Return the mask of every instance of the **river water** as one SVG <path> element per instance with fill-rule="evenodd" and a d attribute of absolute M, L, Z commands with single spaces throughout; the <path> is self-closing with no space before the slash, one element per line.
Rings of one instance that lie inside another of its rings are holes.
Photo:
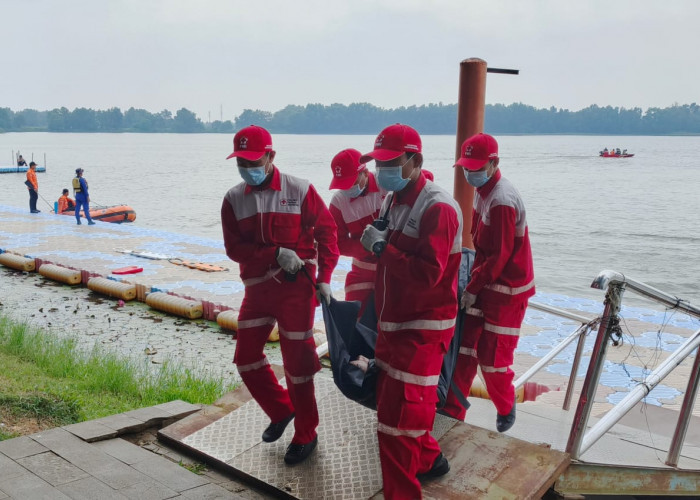
<path fill-rule="evenodd" d="M 603 269 L 615 270 L 696 304 L 700 304 L 700 233 L 699 161 L 700 137 L 503 136 L 499 139 L 502 173 L 519 188 L 525 202 L 533 250 L 538 291 L 577 297 L 602 298 L 600 291 L 590 289 L 591 280 Z M 20 150 L 25 157 L 41 164 L 46 154 L 48 172 L 39 174 L 39 209 L 47 210 L 60 195 L 63 187 L 69 187 L 76 167 L 84 168 L 93 204 L 109 205 L 126 203 L 138 213 L 135 225 L 221 240 L 219 210 L 224 193 L 240 180 L 234 161 L 224 159 L 232 151 L 232 134 L 88 134 L 10 133 L 0 135 L 0 166 L 8 165 L 13 151 Z M 276 165 L 286 172 L 311 180 L 327 203 L 332 194 L 327 188 L 331 179 L 330 160 L 340 150 L 351 146 L 364 152 L 372 149 L 374 136 L 306 135 L 277 135 L 272 138 L 277 152 Z M 451 136 L 423 136 L 425 167 L 434 173 L 436 182 L 452 192 L 455 139 Z M 29 207 L 23 174 L 1 174 L 0 197 L 2 204 Z M 620 147 L 636 154 L 633 158 L 623 159 L 597 157 L 603 147 Z M 636 299 L 628 292 L 625 302 Z"/>

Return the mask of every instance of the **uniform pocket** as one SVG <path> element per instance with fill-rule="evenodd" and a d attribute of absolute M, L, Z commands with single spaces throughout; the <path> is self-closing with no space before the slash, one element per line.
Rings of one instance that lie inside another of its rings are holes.
<path fill-rule="evenodd" d="M 399 429 L 414 430 L 431 430 L 435 414 L 437 399 L 436 386 L 422 386 L 411 384 L 404 384 L 404 397 L 401 403 L 399 422 L 397 426 Z"/>
<path fill-rule="evenodd" d="M 494 360 L 494 367 L 497 368 L 509 367 L 513 364 L 514 352 L 517 347 L 519 338 L 518 336 L 504 335 L 497 335 L 497 342 Z"/>

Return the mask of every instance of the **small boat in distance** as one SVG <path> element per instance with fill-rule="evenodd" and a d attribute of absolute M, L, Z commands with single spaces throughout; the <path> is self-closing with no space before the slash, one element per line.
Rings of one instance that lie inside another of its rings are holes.
<path fill-rule="evenodd" d="M 118 223 L 133 222 L 136 218 L 136 214 L 132 207 L 125 205 L 113 205 L 115 206 L 91 207 L 90 212 L 91 220 L 114 223 Z M 63 211 L 60 215 L 67 215 L 75 217 L 75 213 L 74 209 Z M 81 209 L 81 211 L 81 217 L 83 214 Z"/>
<path fill-rule="evenodd" d="M 627 149 L 620 151 L 619 148 L 609 150 L 606 148 L 599 152 L 599 156 L 608 158 L 612 157 L 617 158 L 627 158 L 635 156 L 633 153 L 627 153 Z"/>
<path fill-rule="evenodd" d="M 30 167 L 27 166 L 0 166 L 0 173 L 26 173 Z M 46 172 L 46 166 L 36 166 L 36 172 Z"/>

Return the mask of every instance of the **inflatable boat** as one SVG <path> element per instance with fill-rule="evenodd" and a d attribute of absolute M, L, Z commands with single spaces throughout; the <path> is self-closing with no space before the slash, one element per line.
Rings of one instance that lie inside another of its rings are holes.
<path fill-rule="evenodd" d="M 606 151 L 600 151 L 599 157 L 612 158 L 626 158 L 633 157 L 635 153 L 618 153 Z"/>
<path fill-rule="evenodd" d="M 91 219 L 104 222 L 116 223 L 133 222 L 136 218 L 136 214 L 132 207 L 125 205 L 113 205 L 115 206 L 99 207 L 91 207 L 90 212 Z M 67 215 L 75 217 L 75 213 L 74 208 L 63 212 L 59 215 Z M 81 217 L 84 216 L 82 209 L 81 211 Z"/>
<path fill-rule="evenodd" d="M 25 173 L 29 170 L 29 166 L 0 166 L 0 173 Z M 35 170 L 37 172 L 45 172 L 47 167 L 42 166 L 37 166 Z"/>

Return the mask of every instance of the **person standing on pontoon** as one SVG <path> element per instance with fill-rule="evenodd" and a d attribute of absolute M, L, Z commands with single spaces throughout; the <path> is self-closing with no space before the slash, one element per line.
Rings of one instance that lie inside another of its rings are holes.
<path fill-rule="evenodd" d="M 95 223 L 91 218 L 89 205 L 90 199 L 88 191 L 88 184 L 83 175 L 84 170 L 81 168 L 76 168 L 76 176 L 73 180 L 73 186 L 76 204 L 75 211 L 75 215 L 78 225 L 81 225 L 80 212 L 82 206 L 85 217 L 88 221 L 88 225 L 94 225 Z"/>
<path fill-rule="evenodd" d="M 27 164 L 22 155 L 18 155 L 17 164 L 18 167 L 25 166 L 27 166 Z"/>
<path fill-rule="evenodd" d="M 37 213 L 41 212 L 37 208 L 36 204 L 38 199 L 38 182 L 36 174 L 36 163 L 32 161 L 30 164 L 26 174 L 26 178 L 25 185 L 27 186 L 29 193 L 29 197 L 30 213 Z"/>

